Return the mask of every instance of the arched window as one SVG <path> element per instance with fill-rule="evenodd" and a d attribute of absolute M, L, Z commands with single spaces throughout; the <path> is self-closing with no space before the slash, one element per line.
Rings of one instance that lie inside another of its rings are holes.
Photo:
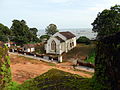
<path fill-rule="evenodd" d="M 51 43 L 51 50 L 57 51 L 56 50 L 56 42 L 53 40 Z"/>

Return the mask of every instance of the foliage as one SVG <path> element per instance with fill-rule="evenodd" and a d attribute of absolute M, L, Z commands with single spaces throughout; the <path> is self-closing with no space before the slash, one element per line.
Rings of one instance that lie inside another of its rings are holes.
<path fill-rule="evenodd" d="M 8 86 L 4 88 L 6 89 L 4 90 L 19 90 L 17 87 L 20 85 L 16 82 L 10 82 Z"/>
<path fill-rule="evenodd" d="M 41 54 L 45 54 L 45 49 L 44 44 L 42 44 L 35 47 L 35 52 Z"/>
<path fill-rule="evenodd" d="M 41 35 L 40 38 L 41 41 L 44 41 L 44 39 L 48 39 L 47 40 L 51 37 L 48 35 Z"/>
<path fill-rule="evenodd" d="M 58 32 L 57 26 L 55 24 L 51 24 L 48 26 L 47 27 L 45 30 L 47 35 L 51 36 L 52 35 L 56 33 L 57 32 Z"/>
<path fill-rule="evenodd" d="M 90 44 L 90 39 L 84 36 L 82 36 L 77 39 L 77 43 L 81 43 Z"/>
<path fill-rule="evenodd" d="M 0 90 L 4 89 L 11 81 L 12 79 L 11 74 L 10 63 L 10 59 L 8 55 L 8 49 L 5 45 L 4 49 L 3 47 L 0 47 Z"/>
<path fill-rule="evenodd" d="M 12 41 L 13 41 L 20 45 L 26 44 L 32 42 L 38 42 L 39 40 L 37 36 L 37 31 L 39 31 L 35 28 L 29 28 L 24 20 L 18 21 L 20 20 L 13 20 L 13 23 L 11 27 L 12 34 L 13 38 Z"/>
<path fill-rule="evenodd" d="M 103 36 L 112 34 L 117 32 L 120 31 L 120 5 L 116 5 L 112 7 L 111 6 L 110 10 L 106 9 L 104 10 L 100 13 L 98 13 L 97 17 L 92 24 L 93 26 L 93 30 L 94 32 L 98 32 L 98 37 L 97 35 L 98 38 Z"/>
<path fill-rule="evenodd" d="M 89 62 L 91 62 L 89 63 L 95 64 L 95 52 L 91 52 L 87 60 L 84 61 Z"/>
<path fill-rule="evenodd" d="M 4 24 L 0 24 L 0 41 L 1 41 L 5 42 L 8 41 L 8 37 L 11 35 L 11 31 L 8 27 L 3 25 Z"/>
<path fill-rule="evenodd" d="M 63 56 L 63 60 L 77 59 L 79 59 L 84 56 L 88 56 L 91 51 L 92 50 L 96 47 L 95 44 L 91 44 L 87 45 L 83 44 L 76 44 L 78 45 L 67 53 L 64 53 Z"/>

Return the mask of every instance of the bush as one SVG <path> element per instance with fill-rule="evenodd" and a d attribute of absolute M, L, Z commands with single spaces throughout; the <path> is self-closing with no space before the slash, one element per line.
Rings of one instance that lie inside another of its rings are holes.
<path fill-rule="evenodd" d="M 81 43 L 90 44 L 91 43 L 89 38 L 85 37 L 86 36 L 82 36 L 77 39 L 77 43 Z"/>
<path fill-rule="evenodd" d="M 45 54 L 45 51 L 44 44 L 42 44 L 35 47 L 35 53 L 44 54 Z"/>
<path fill-rule="evenodd" d="M 44 35 L 40 36 L 40 41 L 48 40 L 50 37 L 49 35 Z"/>

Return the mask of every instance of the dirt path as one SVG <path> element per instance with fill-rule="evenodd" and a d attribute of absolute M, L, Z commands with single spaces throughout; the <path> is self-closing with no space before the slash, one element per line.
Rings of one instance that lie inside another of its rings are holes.
<path fill-rule="evenodd" d="M 10 64 L 12 71 L 12 77 L 13 81 L 15 81 L 19 83 L 22 83 L 26 80 L 33 78 L 42 74 L 46 72 L 52 68 L 55 68 L 63 71 L 72 73 L 73 74 L 77 74 L 84 77 L 88 77 L 89 78 L 93 76 L 90 74 L 78 71 L 74 71 L 74 69 L 71 65 L 71 63 L 67 62 L 66 63 L 54 64 L 44 62 L 28 58 L 26 58 L 24 57 L 11 54 L 10 53 L 11 61 L 11 66 Z"/>

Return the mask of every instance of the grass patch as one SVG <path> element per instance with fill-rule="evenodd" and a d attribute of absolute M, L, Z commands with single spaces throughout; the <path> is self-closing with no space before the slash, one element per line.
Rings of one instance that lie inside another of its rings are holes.
<path fill-rule="evenodd" d="M 49 66 L 56 66 L 56 64 L 52 63 L 48 63 Z"/>
<path fill-rule="evenodd" d="M 54 69 L 52 69 L 47 72 L 33 79 L 28 80 L 22 84 L 17 86 L 18 87 L 14 90 L 92 90 L 92 88 L 91 79 L 81 77 L 81 76 L 73 74 L 67 73 L 69 72 L 64 72 L 60 70 Z M 11 89 L 9 90 L 13 90 L 15 89 Z"/>
<path fill-rule="evenodd" d="M 5 90 L 19 90 L 18 86 L 21 85 L 16 82 L 11 82 L 6 88 L 5 86 Z"/>
<path fill-rule="evenodd" d="M 76 44 L 78 45 L 67 53 L 64 53 L 63 56 L 63 60 L 75 59 L 79 59 L 84 56 L 88 56 L 95 47 L 95 44 L 88 44 L 90 45 L 82 44 Z"/>
<path fill-rule="evenodd" d="M 86 60 L 85 61 L 85 62 L 89 62 L 93 64 L 95 63 L 95 52 L 91 52 L 91 53 L 88 59 Z"/>

